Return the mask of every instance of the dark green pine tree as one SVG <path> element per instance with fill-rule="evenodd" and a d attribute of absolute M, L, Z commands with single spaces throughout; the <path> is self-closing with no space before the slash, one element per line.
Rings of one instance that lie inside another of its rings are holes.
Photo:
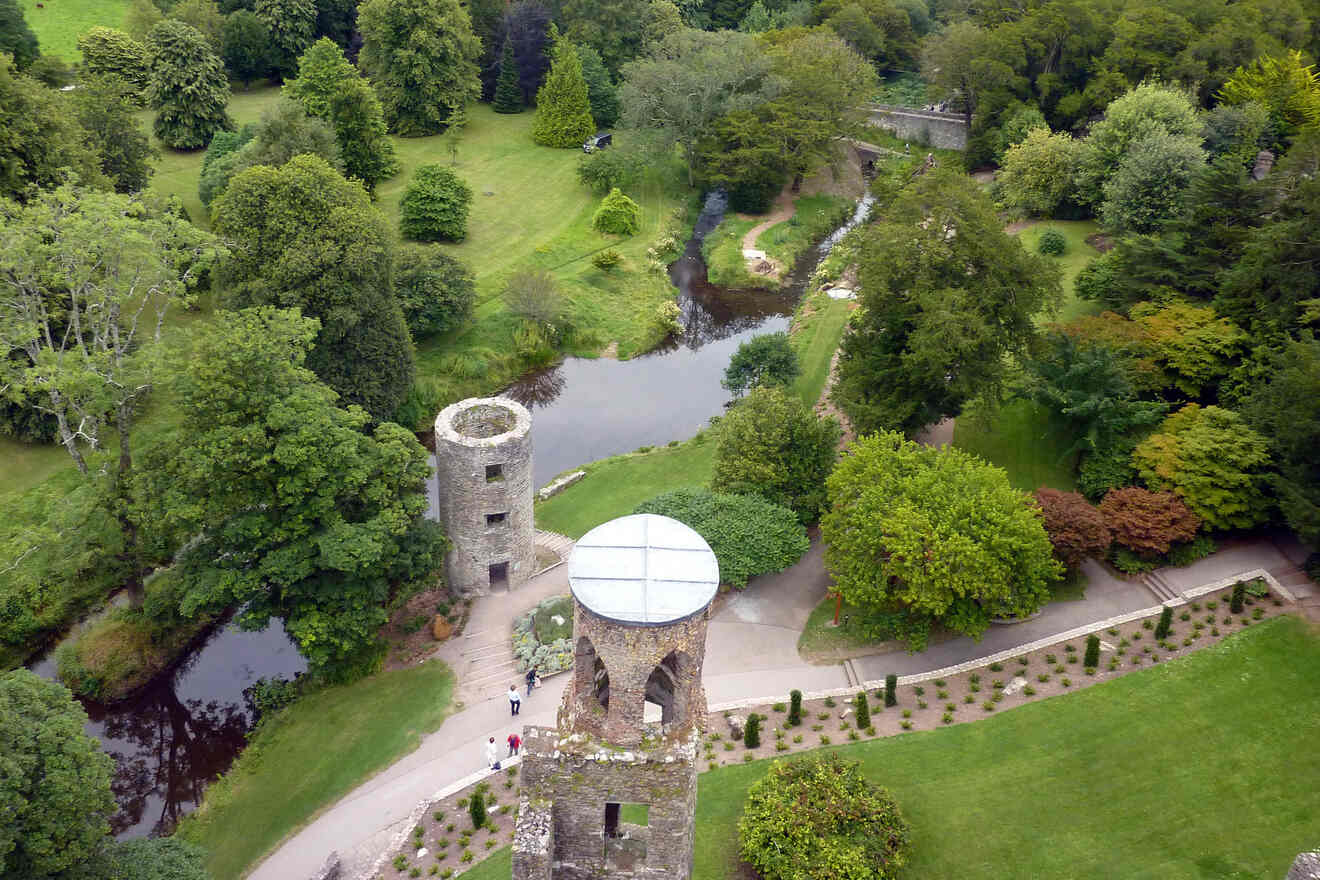
<path fill-rule="evenodd" d="M 518 72 L 511 40 L 506 38 L 502 49 L 498 79 L 493 99 L 492 108 L 499 113 L 520 113 L 524 108 L 522 91 L 520 86 Z"/>

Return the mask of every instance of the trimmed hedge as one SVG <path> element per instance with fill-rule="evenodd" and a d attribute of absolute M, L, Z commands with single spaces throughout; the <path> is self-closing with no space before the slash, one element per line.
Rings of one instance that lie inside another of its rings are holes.
<path fill-rule="evenodd" d="M 697 488 L 685 488 L 659 495 L 639 505 L 633 512 L 665 515 L 684 523 L 699 533 L 715 553 L 719 564 L 721 581 L 739 589 L 745 587 L 750 577 L 783 570 L 798 560 L 810 546 L 806 531 L 792 511 L 755 496 L 728 495 Z"/>

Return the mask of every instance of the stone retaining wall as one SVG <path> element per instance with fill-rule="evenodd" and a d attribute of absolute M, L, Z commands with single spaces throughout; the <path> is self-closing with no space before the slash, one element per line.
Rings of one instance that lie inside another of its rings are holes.
<path fill-rule="evenodd" d="M 942 149 L 965 150 L 967 145 L 967 125 L 965 117 L 960 114 L 940 113 L 890 105 L 872 104 L 867 106 L 870 113 L 869 123 L 913 144 L 915 153 L 917 146 L 930 146 Z"/>

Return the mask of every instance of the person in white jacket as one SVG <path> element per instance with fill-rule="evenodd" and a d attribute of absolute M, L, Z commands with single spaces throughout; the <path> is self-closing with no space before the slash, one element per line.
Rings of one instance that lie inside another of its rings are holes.
<path fill-rule="evenodd" d="M 486 746 L 485 752 L 487 765 L 492 770 L 496 768 L 499 762 L 497 744 L 494 736 L 491 736 Z"/>

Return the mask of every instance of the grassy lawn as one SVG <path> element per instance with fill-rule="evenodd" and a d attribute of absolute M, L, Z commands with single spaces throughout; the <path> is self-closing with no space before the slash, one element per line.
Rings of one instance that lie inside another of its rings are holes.
<path fill-rule="evenodd" d="M 435 730 L 450 712 L 454 678 L 447 666 L 435 660 L 411 668 L 383 672 L 349 685 L 325 689 L 305 697 L 262 729 L 224 777 L 208 789 L 202 807 L 181 822 L 179 834 L 207 849 L 207 868 L 216 880 L 236 880 L 270 850 L 368 777 L 416 748 L 422 735 Z"/>
<path fill-rule="evenodd" d="M 851 309 L 849 301 L 832 299 L 818 291 L 800 306 L 792 342 L 797 353 L 802 372 L 792 385 L 792 390 L 807 406 L 813 406 L 819 400 L 827 381 L 831 362 L 839 343 Z M 808 308 L 812 311 L 809 317 L 801 317 L 803 310 Z"/>
<path fill-rule="evenodd" d="M 771 288 L 779 286 L 774 279 L 764 276 L 756 276 L 748 271 L 746 261 L 742 253 L 742 241 L 746 234 L 759 223 L 764 222 L 764 218 L 745 218 L 732 213 L 706 236 L 702 244 L 702 253 L 707 265 L 707 277 L 710 283 L 731 288 L 747 288 L 752 287 Z"/>
<path fill-rule="evenodd" d="M 535 505 L 536 527 L 578 538 L 600 523 L 630 513 L 640 503 L 658 494 L 685 486 L 705 486 L 710 480 L 717 443 L 708 431 L 690 440 L 644 453 L 631 453 L 604 459 L 585 465 L 587 476 L 578 483 L 550 499 Z"/>
<path fill-rule="evenodd" d="M 1036 253 L 1041 234 L 1050 227 L 1061 232 L 1067 240 L 1067 250 L 1059 256 L 1042 255 L 1057 263 L 1063 272 L 1063 301 L 1057 315 L 1042 316 L 1042 320 L 1063 323 L 1084 315 L 1098 314 L 1101 308 L 1098 304 L 1078 299 L 1074 294 L 1073 281 L 1084 266 L 1100 252 L 1086 242 L 1086 238 L 1100 230 L 1095 221 L 1056 221 L 1052 220 L 1035 223 L 1019 232 L 1018 236 L 1029 253 Z"/>
<path fill-rule="evenodd" d="M 71 63 L 82 60 L 76 45 L 78 36 L 97 25 L 121 29 L 129 4 L 128 0 L 46 0 L 43 8 L 37 8 L 39 0 L 19 0 L 25 20 L 37 36 L 42 54 L 53 55 Z"/>
<path fill-rule="evenodd" d="M 988 425 L 981 412 L 971 407 L 955 421 L 953 445 L 974 454 L 1006 470 L 1011 485 L 1025 491 L 1033 491 L 1043 485 L 1067 491 L 1075 491 L 1075 453 L 1068 453 L 1066 440 L 1052 423 L 1048 410 L 1039 404 L 1024 400 L 1009 400 L 987 418 L 991 419 Z"/>
<path fill-rule="evenodd" d="M 845 758 L 860 761 L 867 776 L 894 793 L 911 828 L 911 859 L 902 876 L 908 880 L 1097 877 L 1191 880 L 1282 877 L 1297 852 L 1315 848 L 1320 820 L 1320 789 L 1298 781 L 1320 778 L 1320 753 L 1306 746 L 1320 735 L 1320 640 L 1297 618 L 1285 617 L 1253 627 L 1216 647 L 1091 688 L 1031 704 L 974 723 L 839 747 Z M 767 771 L 763 761 L 703 773 L 699 778 L 694 877 L 703 880 L 740 876 L 736 825 L 749 787 Z M 469 880 L 508 878 L 507 848 L 464 876 Z"/>
<path fill-rule="evenodd" d="M 806 250 L 814 246 L 846 220 L 854 208 L 853 200 L 826 193 L 800 197 L 794 201 L 795 213 L 789 220 L 776 224 L 763 232 L 757 237 L 755 245 L 787 267 L 792 267 Z"/>

